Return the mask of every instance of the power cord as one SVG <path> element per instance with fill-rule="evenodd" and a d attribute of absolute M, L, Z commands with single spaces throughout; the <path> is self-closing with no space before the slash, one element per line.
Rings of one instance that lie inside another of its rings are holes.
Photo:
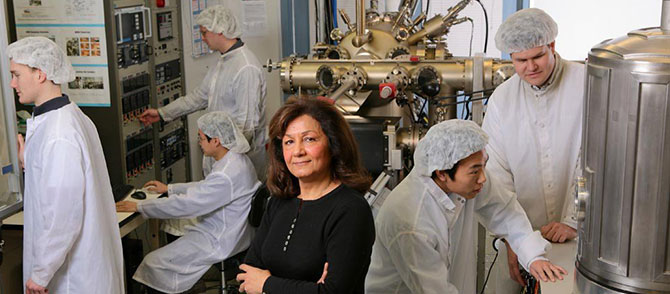
<path fill-rule="evenodd" d="M 475 91 L 469 92 L 465 92 L 448 96 L 436 97 L 438 96 L 434 97 L 440 100 L 446 99 L 455 98 L 463 96 L 470 96 L 473 94 L 488 92 L 491 92 L 496 89 L 494 88 L 489 88 L 491 89 L 486 89 Z"/>
<path fill-rule="evenodd" d="M 483 294 L 483 293 L 485 289 L 491 273 L 491 271 L 496 261 L 499 254 L 498 248 L 495 245 L 498 240 L 502 240 L 499 238 L 494 238 L 492 245 L 493 248 L 496 253 L 494 258 L 489 268 L 484 282 L 479 294 Z"/>
<path fill-rule="evenodd" d="M 487 12 L 484 6 L 480 0 L 476 0 L 480 5 L 483 11 L 484 15 L 486 28 L 485 30 L 485 34 L 484 53 L 488 52 L 487 51 L 489 30 L 489 24 Z"/>

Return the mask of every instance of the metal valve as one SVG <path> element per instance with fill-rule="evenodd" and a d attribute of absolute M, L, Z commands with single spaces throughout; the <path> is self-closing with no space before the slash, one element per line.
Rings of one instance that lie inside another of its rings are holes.
<path fill-rule="evenodd" d="M 276 70 L 281 68 L 281 62 L 273 63 L 271 59 L 268 59 L 265 65 L 262 66 L 268 70 L 268 72 L 272 72 L 272 70 Z"/>

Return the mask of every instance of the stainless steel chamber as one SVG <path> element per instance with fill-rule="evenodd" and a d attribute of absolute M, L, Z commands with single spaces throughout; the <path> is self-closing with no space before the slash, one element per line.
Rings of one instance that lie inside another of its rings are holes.
<path fill-rule="evenodd" d="M 579 182 L 577 205 L 579 212 L 579 243 L 576 267 L 576 293 L 670 293 L 670 136 L 670 20 L 670 0 L 663 2 L 663 19 L 661 27 L 641 29 L 619 38 L 605 41 L 591 49 L 587 64 L 582 160 L 583 177 Z"/>

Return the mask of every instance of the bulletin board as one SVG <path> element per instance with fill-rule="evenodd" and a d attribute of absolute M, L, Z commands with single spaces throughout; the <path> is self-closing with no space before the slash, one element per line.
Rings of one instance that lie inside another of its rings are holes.
<path fill-rule="evenodd" d="M 62 85 L 62 91 L 68 95 L 71 100 L 81 106 L 96 107 L 109 107 L 111 100 L 106 38 L 103 0 L 13 0 L 17 39 L 34 36 L 41 36 L 49 38 L 61 47 L 67 55 L 75 71 L 75 80 Z"/>

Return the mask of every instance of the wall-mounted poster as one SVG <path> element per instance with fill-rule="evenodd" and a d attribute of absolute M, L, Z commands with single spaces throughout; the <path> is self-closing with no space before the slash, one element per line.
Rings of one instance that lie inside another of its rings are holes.
<path fill-rule="evenodd" d="M 13 0 L 14 8 L 17 38 L 22 38 L 32 36 L 43 36 L 49 38 L 58 44 L 66 53 L 72 64 L 76 74 L 75 81 L 62 85 L 63 92 L 67 94 L 71 100 L 80 106 L 97 107 L 110 107 L 110 85 L 107 58 L 103 0 Z"/>
<path fill-rule="evenodd" d="M 218 0 L 191 0 L 191 7 L 190 5 L 191 12 L 191 21 L 192 43 L 193 48 L 192 53 L 193 57 L 196 58 L 213 52 L 202 39 L 202 37 L 199 26 L 196 22 L 197 16 L 205 9 L 211 6 L 219 4 Z"/>

